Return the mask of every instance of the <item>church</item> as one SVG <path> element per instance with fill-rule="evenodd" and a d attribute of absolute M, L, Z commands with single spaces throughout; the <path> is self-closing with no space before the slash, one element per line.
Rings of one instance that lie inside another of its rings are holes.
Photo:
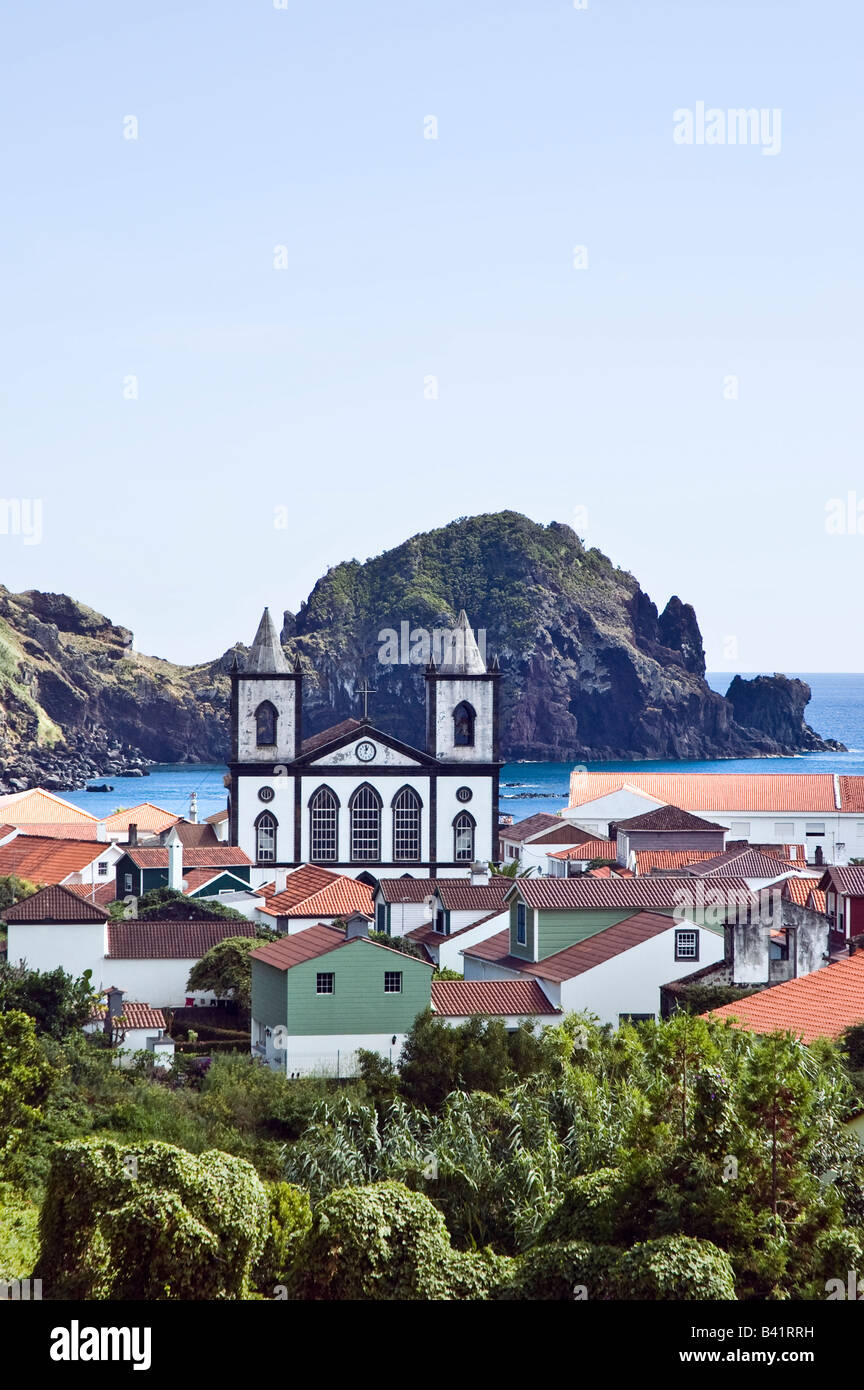
<path fill-rule="evenodd" d="M 230 843 L 241 847 L 262 871 L 315 863 L 372 883 L 392 877 L 469 876 L 474 861 L 498 861 L 499 723 L 497 657 L 487 667 L 465 615 L 462 611 L 440 663 L 426 666 L 426 749 L 415 749 L 372 726 L 366 712 L 310 737 L 303 738 L 303 674 L 298 660 L 291 668 L 280 643 L 269 610 L 265 610 L 244 668 L 231 670 L 231 759 L 229 770 Z"/>

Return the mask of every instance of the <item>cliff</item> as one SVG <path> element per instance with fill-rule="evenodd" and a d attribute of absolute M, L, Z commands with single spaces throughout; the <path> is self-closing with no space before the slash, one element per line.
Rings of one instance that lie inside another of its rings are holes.
<path fill-rule="evenodd" d="M 759 756 L 838 747 L 820 738 L 802 719 L 810 691 L 804 683 L 779 676 L 733 681 L 725 698 L 706 685 L 702 642 L 694 610 L 674 596 L 661 613 L 635 580 L 558 522 L 542 527 L 514 511 L 462 519 L 411 539 L 375 559 L 340 563 L 320 579 L 297 614 L 285 613 L 282 640 L 291 655 L 299 654 L 308 678 L 304 683 L 305 732 L 312 733 L 359 711 L 353 688 L 364 676 L 378 689 L 369 708 L 375 723 L 414 745 L 424 743 L 424 661 L 409 661 L 409 644 L 379 660 L 388 632 L 416 634 L 449 628 L 462 606 L 501 664 L 502 755 L 507 758 L 574 760 Z M 228 666 L 239 645 L 212 662 L 187 668 L 134 652 L 130 631 L 66 596 L 0 590 L 0 791 L 38 783 L 62 790 L 90 777 L 146 770 L 147 761 L 221 761 L 228 755 Z"/>

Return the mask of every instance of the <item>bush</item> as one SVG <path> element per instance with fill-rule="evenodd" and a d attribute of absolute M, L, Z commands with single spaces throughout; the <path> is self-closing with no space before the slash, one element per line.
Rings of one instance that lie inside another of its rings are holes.
<path fill-rule="evenodd" d="M 166 1300 L 236 1299 L 247 1297 L 251 1267 L 261 1252 L 267 1233 L 268 1206 L 265 1191 L 251 1164 L 213 1149 L 197 1157 L 165 1143 L 122 1144 L 76 1141 L 57 1148 L 40 1221 L 42 1249 L 35 1275 L 42 1278 L 51 1299 Z"/>
<path fill-rule="evenodd" d="M 736 1300 L 733 1268 L 728 1255 L 709 1241 L 676 1235 L 648 1241 L 636 1245 L 622 1256 L 616 1272 L 618 1298 L 635 1300 Z"/>
<path fill-rule="evenodd" d="M 483 1299 L 508 1276 L 513 1261 L 486 1251 L 478 1254 L 454 1251 L 442 1216 L 428 1198 L 395 1182 L 382 1182 L 365 1187 L 343 1188 L 330 1193 L 314 1210 L 312 1227 L 299 1246 L 291 1290 L 293 1298 L 308 1300 L 411 1300 Z"/>
<path fill-rule="evenodd" d="M 586 1297 L 589 1301 L 610 1300 L 617 1297 L 615 1273 L 620 1259 L 620 1251 L 603 1245 L 593 1245 L 582 1242 L 571 1242 L 538 1247 L 515 1259 L 510 1277 L 503 1280 L 493 1294 L 494 1298 L 506 1300 L 545 1300 L 572 1301 L 578 1297 Z"/>
<path fill-rule="evenodd" d="M 0 1187 L 0 1280 L 24 1279 L 29 1277 L 38 1257 L 38 1230 L 39 1208 L 10 1184 L 2 1183 Z"/>
<path fill-rule="evenodd" d="M 616 1169 L 600 1168 L 591 1173 L 576 1178 L 569 1185 L 562 1200 L 541 1232 L 539 1243 L 587 1241 L 611 1244 L 615 1240 L 622 1199 L 622 1177 Z"/>
<path fill-rule="evenodd" d="M 311 1208 L 308 1194 L 302 1189 L 286 1182 L 267 1183 L 268 1208 L 268 1232 L 263 1250 L 254 1271 L 254 1282 L 257 1289 L 267 1296 L 271 1296 L 275 1286 L 289 1282 L 299 1242 L 309 1229 L 312 1222 Z"/>

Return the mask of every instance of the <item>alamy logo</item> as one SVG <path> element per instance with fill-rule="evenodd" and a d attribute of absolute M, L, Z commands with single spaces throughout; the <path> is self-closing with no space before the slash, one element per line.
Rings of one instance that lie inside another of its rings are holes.
<path fill-rule="evenodd" d="M 78 1320 L 72 1320 L 69 1327 L 55 1327 L 51 1333 L 50 1359 L 57 1362 L 82 1361 L 132 1361 L 134 1371 L 151 1369 L 151 1328 L 145 1328 L 80 1326 Z"/>
<path fill-rule="evenodd" d="M 679 108 L 673 114 L 674 127 L 672 140 L 679 145 L 741 145 L 760 146 L 763 155 L 778 155 L 781 151 L 781 108 L 734 108 L 725 110 L 720 108 L 706 108 L 705 101 L 698 101 L 694 108 Z"/>
<path fill-rule="evenodd" d="M 39 545 L 43 537 L 43 517 L 42 500 L 38 498 L 9 498 L 0 500 L 0 535 L 21 536 L 24 545 Z"/>
<path fill-rule="evenodd" d="M 842 1300 L 857 1301 L 864 1301 L 864 1288 L 859 1289 L 857 1271 L 849 1270 L 846 1282 L 838 1278 L 830 1279 L 825 1283 L 825 1289 L 828 1301 L 838 1301 Z"/>
<path fill-rule="evenodd" d="M 42 1297 L 42 1279 L 28 1279 L 21 1280 L 17 1279 L 9 1280 L 0 1280 L 0 1301 L 8 1300 L 17 1301 L 40 1301 Z"/>
<path fill-rule="evenodd" d="M 378 634 L 378 660 L 381 665 L 391 666 L 400 664 L 427 665 L 432 660 L 439 666 L 446 660 L 457 662 L 468 655 L 470 646 L 470 631 L 462 628 L 429 630 L 424 628 L 412 628 L 409 621 L 401 621 L 398 634 L 394 628 L 381 629 Z M 476 629 L 476 644 L 484 664 L 486 659 L 486 629 Z"/>

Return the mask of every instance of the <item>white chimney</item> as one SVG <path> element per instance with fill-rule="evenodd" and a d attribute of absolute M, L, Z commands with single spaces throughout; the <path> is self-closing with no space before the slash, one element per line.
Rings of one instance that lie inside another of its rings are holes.
<path fill-rule="evenodd" d="M 285 891 L 287 885 L 288 869 L 284 867 L 275 869 L 275 894 L 279 894 Z"/>
<path fill-rule="evenodd" d="M 193 790 L 190 795 L 189 810 L 189 821 L 193 824 L 197 824 L 198 814 L 197 791 Z"/>
<path fill-rule="evenodd" d="M 369 931 L 369 919 L 364 915 L 360 913 L 355 913 L 348 917 L 346 924 L 346 939 L 352 939 L 358 937 L 368 937 Z"/>
<path fill-rule="evenodd" d="M 108 839 L 107 828 L 104 820 L 100 820 L 97 824 L 96 831 L 96 838 L 98 842 L 107 842 Z"/>
<path fill-rule="evenodd" d="M 166 842 L 168 850 L 168 887 L 177 891 L 182 891 L 183 877 L 183 845 L 177 830 L 173 827 Z"/>
<path fill-rule="evenodd" d="M 476 861 L 471 865 L 470 876 L 470 881 L 472 885 L 480 885 L 488 883 L 489 879 L 489 874 L 488 865 L 480 861 Z"/>

